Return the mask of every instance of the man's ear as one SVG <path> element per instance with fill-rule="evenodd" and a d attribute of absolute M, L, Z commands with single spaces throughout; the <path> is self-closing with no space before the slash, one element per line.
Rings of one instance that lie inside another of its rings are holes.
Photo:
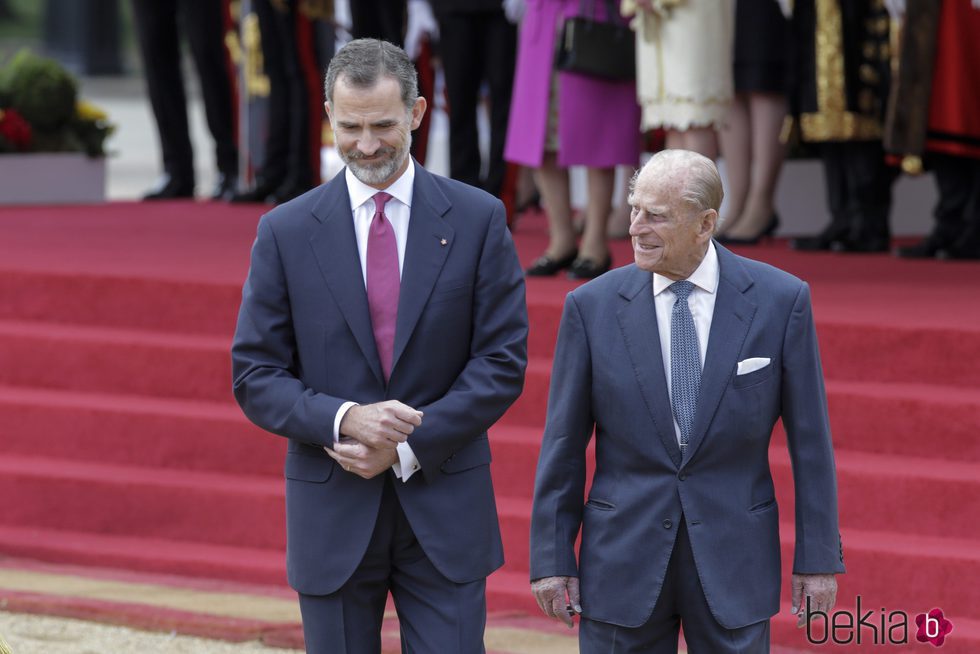
<path fill-rule="evenodd" d="M 427 103 L 424 97 L 419 96 L 412 107 L 411 130 L 417 129 L 420 125 L 423 117 L 427 108 Z"/>
<path fill-rule="evenodd" d="M 333 120 L 330 103 L 327 100 L 324 104 L 324 108 L 329 122 L 332 128 L 333 126 Z"/>
<path fill-rule="evenodd" d="M 699 231 L 699 236 L 706 236 L 709 240 L 714 233 L 717 226 L 718 216 L 717 210 L 710 209 L 703 212 L 700 218 Z"/>

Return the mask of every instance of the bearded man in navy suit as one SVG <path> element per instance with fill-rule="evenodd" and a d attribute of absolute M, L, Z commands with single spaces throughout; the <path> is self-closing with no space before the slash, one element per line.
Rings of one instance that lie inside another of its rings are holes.
<path fill-rule="evenodd" d="M 835 574 L 844 571 L 838 528 L 836 479 L 823 380 L 807 284 L 783 271 L 733 254 L 712 240 L 722 198 L 722 185 L 713 161 L 691 151 L 670 150 L 657 153 L 635 177 L 630 196 L 635 263 L 608 273 L 567 295 L 558 337 L 543 444 L 537 472 L 531 531 L 531 587 L 543 611 L 572 625 L 572 615 L 581 613 L 580 642 L 584 654 L 613 652 L 676 653 L 680 626 L 691 654 L 755 654 L 769 651 L 769 618 L 779 610 L 780 584 L 779 518 L 767 453 L 773 428 L 780 416 L 785 426 L 796 486 L 796 541 L 792 585 L 792 608 L 830 611 L 836 596 Z M 595 431 L 595 478 L 583 506 L 587 445 Z M 575 541 L 581 528 L 581 551 L 576 558 Z"/>
<path fill-rule="evenodd" d="M 287 578 L 299 594 L 307 651 L 318 654 L 378 653 L 386 596 L 393 595 L 405 651 L 439 654 L 483 652 L 486 577 L 504 561 L 490 472 L 487 430 L 521 393 L 526 365 L 527 321 L 523 277 L 506 224 L 503 203 L 482 191 L 429 173 L 409 157 L 410 131 L 418 127 L 427 105 L 418 95 L 416 73 L 404 51 L 386 42 L 362 38 L 349 43 L 332 58 L 326 77 L 326 108 L 346 170 L 335 179 L 266 214 L 259 223 L 232 351 L 235 395 L 246 415 L 259 426 L 286 438 Z"/>

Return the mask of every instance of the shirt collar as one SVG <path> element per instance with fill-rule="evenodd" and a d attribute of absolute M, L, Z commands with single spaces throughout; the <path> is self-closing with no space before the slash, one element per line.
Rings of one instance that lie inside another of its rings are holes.
<path fill-rule="evenodd" d="M 697 269 L 686 279 L 696 286 L 712 294 L 716 293 L 719 277 L 719 266 L 717 253 L 713 241 L 709 241 L 709 246 L 705 255 Z M 676 281 L 654 272 L 653 277 L 653 292 L 655 296 L 659 294 Z"/>
<path fill-rule="evenodd" d="M 409 164 L 403 174 L 390 186 L 383 191 L 410 208 L 413 196 L 415 172 L 415 161 L 410 157 Z M 371 200 L 379 190 L 363 183 L 354 176 L 348 166 L 345 170 L 345 177 L 350 198 L 352 211 Z"/>

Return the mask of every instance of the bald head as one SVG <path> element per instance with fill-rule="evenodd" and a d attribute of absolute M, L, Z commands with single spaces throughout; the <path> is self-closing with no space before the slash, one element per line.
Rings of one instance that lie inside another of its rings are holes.
<path fill-rule="evenodd" d="M 723 194 L 720 178 L 713 162 L 698 153 L 681 150 L 668 150 L 656 153 L 632 180 L 629 201 L 632 209 L 630 232 L 633 242 L 636 263 L 639 268 L 676 280 L 687 279 L 700 264 L 707 251 L 714 231 Z"/>
<path fill-rule="evenodd" d="M 634 191 L 641 178 L 648 183 L 654 180 L 670 187 L 672 192 L 677 193 L 681 200 L 692 205 L 697 211 L 712 209 L 718 213 L 724 196 L 721 179 L 716 166 L 712 160 L 698 153 L 686 150 L 671 149 L 658 152 L 635 174 L 631 182 L 630 191 Z"/>

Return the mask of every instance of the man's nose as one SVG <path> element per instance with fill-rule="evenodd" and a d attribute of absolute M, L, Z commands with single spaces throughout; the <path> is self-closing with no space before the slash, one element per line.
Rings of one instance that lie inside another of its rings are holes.
<path fill-rule="evenodd" d="M 360 136 L 357 143 L 357 147 L 360 152 L 366 155 L 371 155 L 375 153 L 378 148 L 379 142 L 378 140 L 371 132 L 365 131 Z"/>

